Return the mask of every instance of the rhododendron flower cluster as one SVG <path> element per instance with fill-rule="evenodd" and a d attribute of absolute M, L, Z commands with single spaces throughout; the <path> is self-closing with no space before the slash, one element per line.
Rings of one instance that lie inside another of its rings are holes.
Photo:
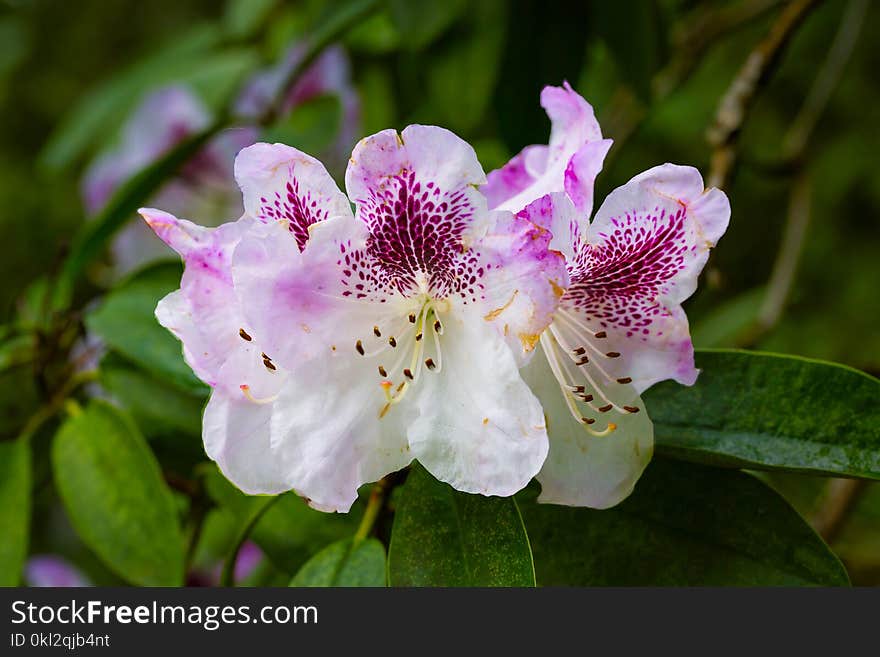
<path fill-rule="evenodd" d="M 666 377 L 689 385 L 697 378 L 686 318 L 679 304 L 693 292 L 709 251 L 726 228 L 730 207 L 721 191 L 705 190 L 696 170 L 667 164 L 647 171 L 611 194 L 591 221 L 593 183 L 609 147 L 587 102 L 567 86 L 545 88 L 541 99 L 553 123 L 549 146 L 530 146 L 501 169 L 486 177 L 471 146 L 445 129 L 420 124 L 363 138 L 350 157 L 343 195 L 320 161 L 287 145 L 255 144 L 239 152 L 234 170 L 244 198 L 244 214 L 238 221 L 207 229 L 159 210 L 141 210 L 151 228 L 183 257 L 186 265 L 180 289 L 161 301 L 157 319 L 182 340 L 187 363 L 213 389 L 202 424 L 206 451 L 231 481 L 248 493 L 295 491 L 319 510 L 348 511 L 360 487 L 418 459 L 435 477 L 464 492 L 509 496 L 538 476 L 546 502 L 605 507 L 627 496 L 652 453 L 652 426 L 638 394 Z"/>

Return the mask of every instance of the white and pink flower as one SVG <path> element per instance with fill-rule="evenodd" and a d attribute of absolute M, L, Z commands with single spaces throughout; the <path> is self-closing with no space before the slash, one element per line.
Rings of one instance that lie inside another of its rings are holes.
<path fill-rule="evenodd" d="M 344 195 L 317 160 L 286 145 L 255 144 L 239 153 L 235 173 L 244 195 L 245 215 L 236 223 L 207 230 L 153 209 L 141 211 L 153 229 L 187 261 L 181 288 L 162 301 L 157 311 L 158 320 L 182 339 L 188 363 L 214 389 L 205 413 L 203 434 L 207 451 L 230 480 L 248 493 L 275 493 L 294 489 L 317 509 L 347 511 L 355 499 L 358 487 L 418 460 L 438 478 L 466 492 L 509 496 L 523 487 L 543 466 L 549 446 L 542 408 L 518 373 L 550 321 L 569 279 L 562 255 L 549 249 L 550 231 L 508 211 L 490 211 L 479 187 L 487 181 L 471 147 L 445 129 L 415 125 L 400 133 L 389 129 L 362 140 L 351 154 Z"/>
<path fill-rule="evenodd" d="M 553 122 L 549 147 L 530 146 L 500 170 L 491 173 L 485 191 L 493 207 L 507 208 L 554 233 L 551 247 L 565 254 L 570 282 L 547 331 L 541 337 L 542 355 L 532 361 L 523 374 L 541 401 L 549 420 L 550 452 L 538 478 L 542 486 L 541 502 L 608 508 L 628 496 L 653 452 L 653 427 L 638 395 L 652 384 L 668 378 L 690 386 L 697 378 L 687 318 L 680 304 L 693 293 L 709 252 L 727 229 L 730 212 L 727 196 L 717 189 L 706 190 L 697 169 L 667 164 L 646 171 L 611 193 L 590 222 L 593 182 L 611 142 L 603 138 L 590 106 L 567 85 L 563 88 L 546 87 L 541 100 Z"/>

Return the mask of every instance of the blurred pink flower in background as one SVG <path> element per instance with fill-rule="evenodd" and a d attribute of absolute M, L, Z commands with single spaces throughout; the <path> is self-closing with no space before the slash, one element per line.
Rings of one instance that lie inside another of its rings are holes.
<path fill-rule="evenodd" d="M 91 582 L 77 569 L 61 557 L 54 555 L 34 555 L 28 561 L 25 567 L 24 579 L 28 586 L 35 587 L 83 587 L 92 586 Z"/>
<path fill-rule="evenodd" d="M 257 72 L 246 82 L 235 104 L 235 112 L 242 126 L 221 132 L 184 166 L 178 176 L 165 184 L 151 200 L 152 204 L 166 208 L 175 213 L 191 217 L 206 225 L 214 225 L 237 218 L 243 212 L 234 182 L 233 163 L 237 151 L 257 141 L 259 134 L 256 124 L 281 92 L 281 86 L 305 55 L 304 43 L 291 47 L 277 65 Z M 177 83 L 149 92 L 124 124 L 117 144 L 97 156 L 87 168 L 82 183 L 82 196 L 87 212 L 92 215 L 103 209 L 116 190 L 129 178 L 167 153 L 182 141 L 208 127 L 213 119 L 211 111 L 189 87 Z M 306 102 L 322 96 L 336 96 L 341 104 L 342 118 L 336 140 L 323 155 L 332 168 L 341 168 L 357 135 L 360 109 L 357 93 L 351 83 L 348 58 L 341 47 L 331 47 L 323 52 L 286 94 L 280 108 L 283 114 Z M 122 230 L 113 243 L 112 252 L 116 272 L 121 275 L 168 254 L 166 250 L 142 222 L 132 222 Z"/>

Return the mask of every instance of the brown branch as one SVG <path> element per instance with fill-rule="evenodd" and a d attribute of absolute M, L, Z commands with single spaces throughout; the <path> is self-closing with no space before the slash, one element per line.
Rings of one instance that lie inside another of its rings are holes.
<path fill-rule="evenodd" d="M 750 54 L 722 97 L 714 120 L 707 133 L 707 140 L 713 149 L 707 186 L 723 188 L 727 182 L 736 159 L 738 137 L 747 116 L 758 94 L 776 67 L 786 46 L 797 29 L 812 9 L 818 5 L 821 0 L 793 0 L 780 14 L 765 37 Z"/>
<path fill-rule="evenodd" d="M 823 503 L 812 519 L 812 525 L 827 543 L 832 543 L 839 535 L 841 530 L 867 487 L 867 481 L 856 479 L 832 479 L 827 482 Z"/>

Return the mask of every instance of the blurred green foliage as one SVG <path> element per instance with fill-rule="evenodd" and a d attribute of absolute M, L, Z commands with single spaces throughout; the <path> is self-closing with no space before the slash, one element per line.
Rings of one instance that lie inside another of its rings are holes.
<path fill-rule="evenodd" d="M 188 477 L 204 466 L 197 426 L 203 392 L 183 363 L 155 357 L 178 347 L 150 318 L 157 298 L 174 287 L 179 266 L 160 266 L 134 277 L 105 296 L 107 276 L 100 261 L 91 265 L 76 289 L 75 313 L 60 323 L 47 320 L 52 279 L 86 217 L 79 187 L 85 164 L 117 138 L 124 119 L 148 92 L 172 80 L 188 84 L 211 109 L 221 112 L 243 79 L 313 33 L 339 4 L 331 1 L 227 0 L 151 0 L 143 2 L 0 0 L 0 194 L 2 198 L 0 260 L 0 431 L 9 438 L 55 394 L 69 372 L 69 353 L 85 324 L 112 348 L 102 367 L 101 384 L 128 408 L 166 473 Z M 478 0 L 417 3 L 388 0 L 344 36 L 361 102 L 361 135 L 418 122 L 445 125 L 473 143 L 487 172 L 528 144 L 545 142 L 550 125 L 537 100 L 542 86 L 567 80 L 593 104 L 604 131 L 616 143 L 597 182 L 596 201 L 640 171 L 663 162 L 691 164 L 707 172 L 710 153 L 705 134 L 725 90 L 784 4 L 776 0 L 648 0 L 633 3 Z M 784 162 L 784 138 L 816 79 L 850 2 L 824 2 L 805 19 L 743 124 L 738 165 L 727 191 L 732 201 L 732 221 L 687 309 L 697 347 L 752 347 L 839 362 L 880 375 L 880 170 L 874 164 L 874 116 L 870 109 L 880 103 L 876 77 L 880 56 L 874 37 L 880 27 L 880 5 L 869 3 L 856 44 L 799 163 Z M 30 550 L 66 553 L 99 584 L 119 581 L 82 545 L 59 506 L 47 465 L 52 423 L 33 434 L 34 519 Z M 294 523 L 319 524 L 303 503 L 291 496 L 263 519 L 255 535 L 271 562 L 260 578 L 285 584 L 303 563 L 330 542 L 350 535 L 351 519 L 335 520 L 309 540 L 290 538 Z M 202 566 L 225 556 L 250 502 L 221 487 L 210 475 L 197 491 L 174 492 L 184 532 L 193 530 L 194 510 L 208 517 L 191 561 Z M 781 244 L 793 187 L 794 169 L 807 174 L 810 217 L 793 281 L 778 321 L 755 330 Z M 880 583 L 880 494 L 875 484 L 861 499 L 852 519 L 835 544 L 857 583 Z M 270 125 L 264 135 L 310 150 L 324 148 L 343 118 L 337 101 L 323 98 Z M 774 474 L 770 481 L 807 516 L 821 503 L 821 486 L 813 479 Z M 163 402 L 161 383 L 181 385 L 185 391 Z M 338 544 L 311 566 L 348 555 Z"/>

